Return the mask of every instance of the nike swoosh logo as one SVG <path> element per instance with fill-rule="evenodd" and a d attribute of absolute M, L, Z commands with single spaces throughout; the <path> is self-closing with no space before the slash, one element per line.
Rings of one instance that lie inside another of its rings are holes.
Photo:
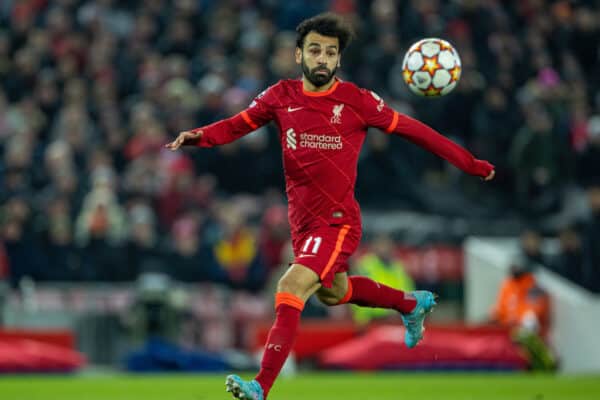
<path fill-rule="evenodd" d="M 293 112 L 301 109 L 304 107 L 291 108 L 293 107 L 288 107 L 287 111 L 289 112 Z"/>

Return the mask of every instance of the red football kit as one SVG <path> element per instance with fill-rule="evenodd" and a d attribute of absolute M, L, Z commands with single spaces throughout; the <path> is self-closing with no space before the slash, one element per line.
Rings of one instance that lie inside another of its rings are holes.
<path fill-rule="evenodd" d="M 319 275 L 323 286 L 331 287 L 335 273 L 348 271 L 348 259 L 357 248 L 361 235 L 361 221 L 359 205 L 354 197 L 358 158 L 368 127 L 376 127 L 389 134 L 397 134 L 419 145 L 445 159 L 468 174 L 485 177 L 495 168 L 490 163 L 474 158 L 472 154 L 421 122 L 393 110 L 374 92 L 360 88 L 353 84 L 336 79 L 331 88 L 323 92 L 304 92 L 302 80 L 282 80 L 258 95 L 246 110 L 230 118 L 193 131 L 204 131 L 196 146 L 211 147 L 231 142 L 274 120 L 278 126 L 282 151 L 288 201 L 288 214 L 296 263 L 309 267 Z"/>

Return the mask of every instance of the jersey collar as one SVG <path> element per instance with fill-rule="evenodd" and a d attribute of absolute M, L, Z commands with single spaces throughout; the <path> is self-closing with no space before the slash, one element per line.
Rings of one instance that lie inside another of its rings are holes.
<path fill-rule="evenodd" d="M 341 81 L 336 77 L 335 76 L 335 81 L 331 87 L 326 91 L 322 92 L 314 92 L 306 91 L 302 85 L 302 91 L 304 95 L 311 97 L 321 97 L 326 96 L 334 92 Z"/>

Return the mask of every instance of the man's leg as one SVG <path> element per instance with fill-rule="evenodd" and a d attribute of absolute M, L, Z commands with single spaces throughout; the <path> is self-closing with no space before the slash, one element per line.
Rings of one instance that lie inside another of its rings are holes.
<path fill-rule="evenodd" d="M 226 382 L 227 390 L 233 393 L 234 397 L 241 399 L 261 400 L 266 398 L 293 346 L 296 336 L 301 312 L 307 299 L 320 288 L 319 277 L 313 270 L 299 264 L 293 264 L 279 281 L 275 298 L 276 317 L 267 339 L 259 373 L 253 381 L 245 382 L 235 375 L 229 375 Z"/>
<path fill-rule="evenodd" d="M 357 276 L 348 277 L 346 273 L 337 273 L 334 279 L 332 289 L 322 288 L 317 291 L 318 298 L 327 305 L 333 305 L 349 303 L 361 306 L 394 309 L 401 313 L 401 317 L 406 328 L 405 339 L 406 347 L 413 348 L 423 337 L 423 325 L 425 317 L 432 309 L 435 304 L 435 297 L 433 293 L 426 291 L 403 292 L 365 277 Z"/>
<path fill-rule="evenodd" d="M 417 300 L 413 294 L 401 291 L 375 281 L 369 278 L 361 276 L 355 276 L 349 277 L 345 272 L 336 274 L 331 288 L 327 288 L 321 287 L 317 292 L 317 296 L 324 304 L 333 305 L 349 303 L 367 307 L 374 307 L 390 309 L 394 309 L 404 314 L 412 312 L 417 304 Z"/>
<path fill-rule="evenodd" d="M 331 288 L 327 288 L 323 287 L 319 288 L 316 293 L 317 298 L 324 304 L 330 306 L 347 303 L 348 298 L 343 302 L 344 297 L 348 292 L 348 286 L 349 278 L 346 272 L 341 272 L 335 274 Z"/>

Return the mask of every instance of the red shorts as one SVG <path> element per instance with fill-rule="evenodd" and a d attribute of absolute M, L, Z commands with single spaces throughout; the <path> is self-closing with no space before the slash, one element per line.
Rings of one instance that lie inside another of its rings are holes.
<path fill-rule="evenodd" d="M 319 275 L 321 283 L 324 287 L 330 288 L 336 273 L 343 272 L 347 272 L 349 268 L 348 260 L 357 248 L 360 242 L 361 234 L 360 228 L 352 227 L 349 225 L 336 225 L 334 226 L 326 226 L 320 227 L 297 234 L 292 238 L 294 253 L 295 257 L 293 263 L 300 264 L 313 270 Z"/>

